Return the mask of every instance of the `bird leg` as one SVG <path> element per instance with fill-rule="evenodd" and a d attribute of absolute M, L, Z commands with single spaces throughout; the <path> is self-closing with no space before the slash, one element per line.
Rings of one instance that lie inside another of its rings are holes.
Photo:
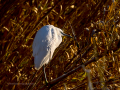
<path fill-rule="evenodd" d="M 43 64 L 43 69 L 45 80 L 46 86 L 48 84 L 48 80 L 47 79 L 45 70 L 45 66 Z"/>

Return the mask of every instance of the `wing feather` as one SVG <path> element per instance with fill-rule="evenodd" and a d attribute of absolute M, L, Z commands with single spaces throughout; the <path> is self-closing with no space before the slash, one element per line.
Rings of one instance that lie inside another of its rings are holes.
<path fill-rule="evenodd" d="M 51 55 L 51 42 L 52 36 L 51 38 L 51 33 L 47 31 L 51 28 L 47 27 L 43 26 L 45 27 L 43 27 L 37 32 L 33 42 L 32 48 L 33 50 L 34 62 L 36 70 L 37 69 L 41 68 L 44 64 L 48 63 L 51 57 L 50 53 Z"/>

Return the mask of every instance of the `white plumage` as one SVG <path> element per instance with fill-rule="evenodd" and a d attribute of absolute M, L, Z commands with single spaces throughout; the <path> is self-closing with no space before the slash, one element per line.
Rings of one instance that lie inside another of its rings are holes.
<path fill-rule="evenodd" d="M 43 26 L 37 33 L 34 39 L 32 47 L 33 51 L 34 61 L 35 69 L 37 69 L 37 70 L 41 68 L 43 65 L 48 64 L 49 61 L 52 57 L 55 50 L 60 44 L 62 41 L 63 32 L 62 30 L 58 28 L 53 26 L 54 25 L 45 25 L 47 26 Z"/>

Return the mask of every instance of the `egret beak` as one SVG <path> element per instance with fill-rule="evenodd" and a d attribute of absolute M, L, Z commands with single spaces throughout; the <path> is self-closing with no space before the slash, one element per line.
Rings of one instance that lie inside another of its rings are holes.
<path fill-rule="evenodd" d="M 62 35 L 67 36 L 71 38 L 73 38 L 73 37 L 62 32 L 61 33 Z"/>

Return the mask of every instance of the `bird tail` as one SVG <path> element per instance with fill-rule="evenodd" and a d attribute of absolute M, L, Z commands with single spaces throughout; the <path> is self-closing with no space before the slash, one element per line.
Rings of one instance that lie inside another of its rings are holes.
<path fill-rule="evenodd" d="M 36 70 L 39 70 L 42 66 L 40 64 L 40 60 L 38 59 L 41 59 L 37 56 L 35 56 L 34 59 L 34 66 Z"/>

